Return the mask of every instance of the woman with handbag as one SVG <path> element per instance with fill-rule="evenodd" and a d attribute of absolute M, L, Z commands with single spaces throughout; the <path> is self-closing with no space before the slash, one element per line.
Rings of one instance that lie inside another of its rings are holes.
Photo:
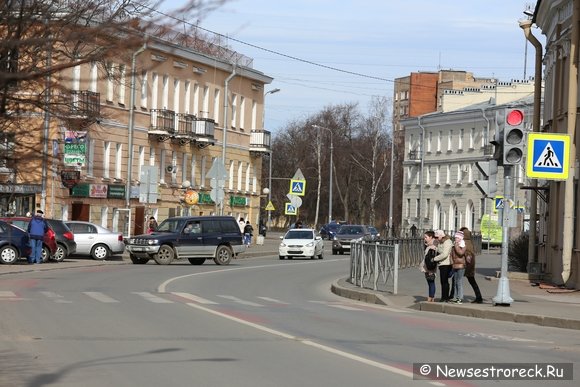
<path fill-rule="evenodd" d="M 471 302 L 480 304 L 483 303 L 482 295 L 478 285 L 475 278 L 475 251 L 471 237 L 471 232 L 467 227 L 463 227 L 459 230 L 463 232 L 466 245 L 466 264 L 465 275 L 475 294 L 475 299 Z"/>
<path fill-rule="evenodd" d="M 428 231 L 424 233 L 424 242 L 426 247 L 424 253 L 424 258 L 420 265 L 420 270 L 424 273 L 428 286 L 428 302 L 434 302 L 435 298 L 436 287 L 435 283 L 437 267 L 437 263 L 433 259 L 437 254 L 435 243 L 435 235 L 433 231 Z"/>

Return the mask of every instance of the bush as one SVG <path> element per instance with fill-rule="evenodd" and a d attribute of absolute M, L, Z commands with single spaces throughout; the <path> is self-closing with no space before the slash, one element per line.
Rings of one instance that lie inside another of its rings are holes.
<path fill-rule="evenodd" d="M 529 233 L 522 233 L 520 236 L 510 241 L 509 245 L 508 254 L 508 271 L 527 272 L 528 258 L 528 253 Z"/>

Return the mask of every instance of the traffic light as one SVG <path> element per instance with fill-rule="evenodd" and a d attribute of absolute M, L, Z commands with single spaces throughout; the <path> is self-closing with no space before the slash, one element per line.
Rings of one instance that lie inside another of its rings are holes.
<path fill-rule="evenodd" d="M 482 174 L 485 180 L 477 180 L 473 182 L 483 195 L 489 198 L 493 198 L 497 191 L 497 184 L 498 162 L 495 160 L 491 160 L 487 161 L 480 161 L 476 162 L 476 167 Z"/>
<path fill-rule="evenodd" d="M 516 109 L 506 109 L 505 124 L 503 131 L 503 141 L 502 164 L 503 166 L 518 165 L 522 163 L 525 151 L 524 120 L 524 114 L 522 110 Z"/>

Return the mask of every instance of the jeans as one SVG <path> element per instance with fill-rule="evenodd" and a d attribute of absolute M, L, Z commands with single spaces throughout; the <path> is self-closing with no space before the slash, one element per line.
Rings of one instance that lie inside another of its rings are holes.
<path fill-rule="evenodd" d="M 43 241 L 39 239 L 30 239 L 31 248 L 32 248 L 31 256 L 29 259 L 29 263 L 38 263 L 38 264 L 42 263 L 42 243 Z"/>
<path fill-rule="evenodd" d="M 454 284 L 454 291 L 455 299 L 463 300 L 464 295 L 463 286 L 463 279 L 465 271 L 464 267 L 461 269 L 457 269 L 456 268 L 454 277 L 455 275 L 453 286 Z"/>
<path fill-rule="evenodd" d="M 449 300 L 449 290 L 450 292 L 449 283 L 449 273 L 451 270 L 452 266 L 450 265 L 440 265 L 439 268 L 440 273 L 441 293 L 441 301 L 445 301 Z"/>
<path fill-rule="evenodd" d="M 251 234 L 247 233 L 245 234 L 244 235 L 244 244 L 249 245 L 251 244 Z"/>
<path fill-rule="evenodd" d="M 431 279 L 427 279 L 428 289 L 428 297 L 433 298 L 435 297 L 436 287 L 435 283 L 435 279 L 429 280 Z"/>

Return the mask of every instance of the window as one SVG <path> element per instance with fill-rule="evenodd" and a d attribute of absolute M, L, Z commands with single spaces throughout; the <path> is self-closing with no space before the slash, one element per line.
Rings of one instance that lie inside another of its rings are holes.
<path fill-rule="evenodd" d="M 94 170 L 95 148 L 95 141 L 89 138 L 87 141 L 88 156 L 87 161 L 87 175 L 90 176 L 94 176 Z"/>
<path fill-rule="evenodd" d="M 420 216 L 419 212 L 420 210 L 420 199 L 416 199 L 416 205 L 415 212 L 415 216 L 419 218 Z"/>
<path fill-rule="evenodd" d="M 180 105 L 180 90 L 181 84 L 179 79 L 174 79 L 173 86 L 174 86 L 173 91 L 173 109 L 175 113 L 179 113 L 183 111 L 181 110 Z M 176 128 L 180 127 L 177 124 Z"/>
<path fill-rule="evenodd" d="M 183 112 L 188 114 L 192 112 L 191 105 L 191 85 L 190 81 L 186 81 L 184 85 L 184 110 Z"/>
<path fill-rule="evenodd" d="M 203 101 L 202 110 L 199 112 L 202 113 L 202 118 L 209 118 L 209 88 L 208 86 L 204 86 L 203 95 Z M 216 120 L 215 119 L 216 123 L 220 121 Z"/>
<path fill-rule="evenodd" d="M 458 165 L 457 166 L 457 184 L 461 184 L 462 182 L 462 170 L 463 166 L 460 164 Z"/>
<path fill-rule="evenodd" d="M 12 168 L 12 162 L 13 154 L 15 147 L 15 137 L 13 133 L 4 133 L 0 132 L 0 169 L 8 168 Z"/>
<path fill-rule="evenodd" d="M 111 61 L 106 64 L 107 78 L 106 102 L 111 102 L 113 101 L 114 91 L 114 81 L 113 83 L 114 75 L 114 65 Z"/>
<path fill-rule="evenodd" d="M 450 165 L 447 165 L 446 168 L 446 184 L 449 185 L 451 184 L 451 169 Z"/>
<path fill-rule="evenodd" d="M 220 89 L 218 89 L 216 88 L 214 92 L 214 105 L 213 109 L 214 115 L 214 120 L 217 122 L 219 122 L 220 109 Z"/>
<path fill-rule="evenodd" d="M 407 167 L 407 179 L 406 177 L 407 184 L 411 184 L 412 180 L 412 169 L 411 167 Z"/>
<path fill-rule="evenodd" d="M 428 166 L 426 169 L 425 180 L 425 184 L 426 186 L 430 185 L 431 175 L 431 166 Z"/>
<path fill-rule="evenodd" d="M 147 70 L 143 70 L 141 74 L 141 88 L 140 103 L 142 108 L 147 108 L 148 96 L 148 74 Z"/>
<path fill-rule="evenodd" d="M 411 199 L 407 198 L 406 201 L 406 208 L 405 213 L 407 218 L 411 217 L 410 216 L 411 206 Z"/>
<path fill-rule="evenodd" d="M 237 124 L 237 96 L 236 94 L 232 94 L 232 98 L 231 111 L 232 112 L 231 117 L 231 125 L 233 128 L 237 127 L 236 122 Z"/>
<path fill-rule="evenodd" d="M 440 131 L 438 132 L 437 145 L 437 152 L 441 152 L 442 142 L 442 131 Z"/>
<path fill-rule="evenodd" d="M 152 146 L 152 148 L 150 148 L 149 157 L 149 166 L 154 166 L 155 164 L 155 150 Z"/>
<path fill-rule="evenodd" d="M 207 156 L 203 156 L 201 157 L 200 172 L 200 187 L 205 187 L 206 173 L 206 168 Z"/>
<path fill-rule="evenodd" d="M 469 139 L 469 147 L 470 149 L 474 149 L 475 135 L 475 128 L 471 128 L 470 130 Z"/>
<path fill-rule="evenodd" d="M 117 94 L 118 100 L 118 104 L 123 105 L 125 105 L 126 87 L 126 66 L 122 64 L 120 65 L 119 66 L 119 83 L 118 96 Z"/>
<path fill-rule="evenodd" d="M 424 213 L 426 218 L 428 218 L 428 216 L 430 208 L 430 199 L 428 198 L 426 198 L 426 203 L 425 210 L 422 212 Z"/>
<path fill-rule="evenodd" d="M 250 185 L 251 169 L 251 165 L 249 162 L 247 166 L 246 166 L 245 185 L 245 191 L 249 192 L 250 190 Z"/>
<path fill-rule="evenodd" d="M 240 96 L 240 114 L 239 125 L 239 129 L 243 131 L 243 130 L 245 126 L 244 122 L 245 120 L 245 98 L 244 96 Z"/>
<path fill-rule="evenodd" d="M 162 108 L 164 109 L 168 109 L 169 105 L 169 76 L 167 75 L 163 75 L 162 86 Z"/>
<path fill-rule="evenodd" d="M 157 109 L 158 107 L 158 102 L 159 82 L 159 78 L 157 73 L 153 73 L 152 76 L 152 82 L 151 103 L 151 108 L 153 109 Z"/>
<path fill-rule="evenodd" d="M 123 145 L 122 143 L 118 143 L 117 145 L 116 143 L 115 166 L 115 179 L 122 179 L 121 173 L 122 171 L 122 163 L 123 149 Z"/>
<path fill-rule="evenodd" d="M 417 185 L 420 185 L 421 181 L 421 176 L 423 171 L 422 171 L 420 167 L 417 167 L 416 182 Z"/>
<path fill-rule="evenodd" d="M 231 190 L 235 189 L 234 188 L 234 177 L 235 167 L 234 162 L 232 159 L 230 162 L 229 171 L 228 188 Z"/>
<path fill-rule="evenodd" d="M 90 67 L 90 83 L 89 90 L 93 92 L 97 92 L 98 71 L 98 67 L 96 62 L 91 62 Z"/>
<path fill-rule="evenodd" d="M 138 149 L 138 153 L 139 162 L 138 160 L 139 165 L 138 170 L 138 179 L 141 180 L 141 176 L 144 164 L 145 164 L 145 147 L 143 146 L 139 146 Z"/>
<path fill-rule="evenodd" d="M 161 149 L 160 151 L 160 155 L 159 172 L 160 180 L 159 178 L 160 183 L 165 183 L 165 177 L 166 163 L 165 159 L 166 157 L 166 153 L 165 149 Z"/>
<path fill-rule="evenodd" d="M 192 113 L 196 115 L 197 117 L 199 110 L 200 112 L 199 99 L 199 86 L 196 82 L 193 86 L 193 108 Z"/>
<path fill-rule="evenodd" d="M 188 162 L 188 154 L 186 153 L 182 153 L 181 175 L 181 179 L 182 183 L 187 180 Z"/>
<path fill-rule="evenodd" d="M 442 168 L 438 165 L 436 168 L 436 172 L 435 183 L 436 185 L 440 185 L 440 171 L 441 173 L 440 168 Z"/>
<path fill-rule="evenodd" d="M 412 134 L 410 134 L 409 138 L 409 142 L 408 144 L 409 148 L 409 152 L 412 152 L 414 149 L 414 135 Z"/>
<path fill-rule="evenodd" d="M 468 183 L 471 184 L 472 184 L 474 180 L 473 177 L 473 164 L 469 164 L 467 165 L 466 165 L 468 177 Z"/>
<path fill-rule="evenodd" d="M 104 142 L 103 164 L 103 178 L 109 178 L 110 158 L 110 151 L 111 143 L 107 141 Z"/>
<path fill-rule="evenodd" d="M 190 178 L 191 185 L 193 188 L 196 184 L 196 161 L 195 154 L 192 154 L 191 164 L 190 165 L 191 169 L 191 173 Z"/>
<path fill-rule="evenodd" d="M 432 150 L 432 132 L 430 131 L 427 136 L 427 152 L 429 152 L 429 154 Z"/>
<path fill-rule="evenodd" d="M 450 152 L 451 152 L 453 148 L 452 149 L 453 141 L 452 143 L 453 134 L 453 130 L 449 130 L 448 136 L 447 147 L 447 151 Z"/>
<path fill-rule="evenodd" d="M 251 127 L 253 128 L 257 128 L 257 102 L 254 100 L 252 100 L 252 104 Z M 262 127 L 264 127 L 266 123 L 262 123 Z"/>
<path fill-rule="evenodd" d="M 463 148 L 464 144 L 464 134 L 465 130 L 462 128 L 460 131 L 458 149 L 460 152 Z"/>
<path fill-rule="evenodd" d="M 243 172 L 243 164 L 245 164 L 241 161 L 240 160 L 238 164 L 237 179 L 237 190 L 240 191 L 242 190 Z"/>

